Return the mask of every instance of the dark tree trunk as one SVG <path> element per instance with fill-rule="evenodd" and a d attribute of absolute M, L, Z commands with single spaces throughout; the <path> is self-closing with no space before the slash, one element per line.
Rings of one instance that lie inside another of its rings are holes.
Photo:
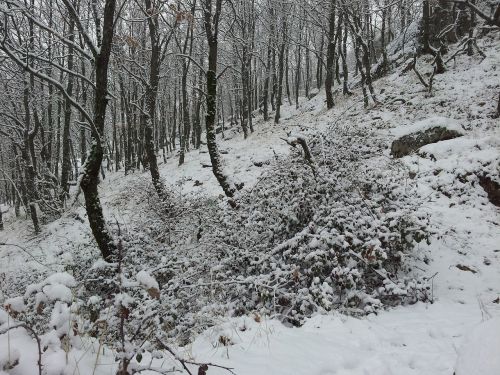
<path fill-rule="evenodd" d="M 347 52 L 347 42 L 348 32 L 347 21 L 346 17 L 343 17 L 343 33 L 341 39 L 339 35 L 339 53 L 341 57 L 342 62 L 343 80 L 343 95 L 352 95 L 348 88 L 348 77 Z"/>
<path fill-rule="evenodd" d="M 499 91 L 497 106 L 496 114 L 495 115 L 494 114 L 495 118 L 500 118 L 500 93 Z"/>
<path fill-rule="evenodd" d="M 323 54 L 324 44 L 324 35 L 325 34 L 321 33 L 321 37 L 320 48 L 319 52 L 317 56 L 317 62 L 316 79 L 317 89 L 320 90 L 323 82 L 323 62 L 321 58 Z"/>
<path fill-rule="evenodd" d="M 305 77 L 304 81 L 305 85 L 305 94 L 306 98 L 309 97 L 310 86 L 311 74 L 311 64 L 310 53 L 309 48 L 305 48 Z M 309 43 L 308 42 L 309 38 L 306 32 L 306 47 Z"/>
<path fill-rule="evenodd" d="M 243 131 L 244 139 L 248 138 L 248 125 L 250 112 L 248 96 L 249 87 L 248 58 L 248 48 L 245 43 L 242 48 L 242 90 L 241 95 L 242 117 L 241 126 Z M 244 33 L 243 39 L 246 39 Z"/>
<path fill-rule="evenodd" d="M 263 94 L 263 115 L 264 121 L 269 121 L 269 91 L 271 71 L 272 53 L 272 26 L 272 20 L 271 22 L 271 33 L 269 37 L 267 51 L 267 64 L 265 74 Z M 271 9 L 271 17 L 272 15 L 272 7 Z"/>
<path fill-rule="evenodd" d="M 207 87 L 206 98 L 206 133 L 207 145 L 211 161 L 213 172 L 225 194 L 228 198 L 232 198 L 236 191 L 235 186 L 229 180 L 223 170 L 219 151 L 216 140 L 215 122 L 217 109 L 217 65 L 218 43 L 218 29 L 221 12 L 222 0 L 215 0 L 215 12 L 212 8 L 212 0 L 204 0 L 204 24 L 208 45 L 208 68 L 206 76 Z"/>
<path fill-rule="evenodd" d="M 285 17 L 283 21 L 282 39 L 279 52 L 278 61 L 278 76 L 277 89 L 276 106 L 276 110 L 274 122 L 278 124 L 281 116 L 280 111 L 282 103 L 283 89 L 284 69 L 284 65 L 286 46 L 286 41 L 287 25 Z"/>
<path fill-rule="evenodd" d="M 430 7 L 429 0 L 424 0 L 422 4 L 423 9 L 422 20 L 422 48 L 421 52 L 424 54 L 428 54 L 432 53 L 432 50 L 430 42 Z"/>
<path fill-rule="evenodd" d="M 68 97 L 65 102 L 64 117 L 64 122 L 62 138 L 62 167 L 60 184 L 61 184 L 62 193 L 60 198 L 63 202 L 68 197 L 69 191 L 69 176 L 71 169 L 70 133 L 72 109 L 72 105 L 70 100 Z M 74 61 L 73 48 L 71 43 L 68 48 L 68 52 L 67 67 L 69 70 L 73 70 Z M 69 73 L 66 91 L 70 97 L 73 95 L 73 75 Z M 74 32 L 75 24 L 74 20 L 70 18 L 69 33 L 68 39 L 72 42 L 74 42 L 75 38 Z"/>
<path fill-rule="evenodd" d="M 84 125 L 80 125 L 80 149 L 81 165 L 84 165 L 86 158 L 87 154 L 87 150 L 86 129 Z M 86 106 L 87 98 L 87 91 L 85 87 L 82 87 L 82 104 Z M 83 60 L 81 66 L 82 71 L 82 75 L 86 76 L 85 75 L 85 63 Z M 83 114 L 80 114 L 80 121 L 83 123 L 85 119 L 84 118 Z"/>
<path fill-rule="evenodd" d="M 298 48 L 297 55 L 296 71 L 295 78 L 295 99 L 296 109 L 300 108 L 299 107 L 299 96 L 301 81 L 301 68 L 302 70 L 301 62 L 302 58 L 300 45 L 296 48 Z M 300 42 L 301 40 L 301 35 L 299 38 Z"/>
<path fill-rule="evenodd" d="M 107 95 L 108 79 L 108 68 L 114 31 L 114 17 L 116 5 L 116 0 L 106 0 L 104 7 L 104 18 L 102 34 L 102 42 L 99 51 L 96 56 L 95 67 L 95 82 L 96 86 L 94 100 L 94 126 L 92 129 L 92 143 L 88 157 L 83 171 L 83 175 L 81 181 L 81 187 L 84 194 L 88 218 L 91 229 L 100 251 L 104 259 L 109 262 L 113 260 L 117 249 L 112 236 L 108 229 L 104 218 L 101 204 L 98 192 L 99 173 L 103 157 L 103 143 L 105 118 L 108 99 Z"/>
<path fill-rule="evenodd" d="M 183 134 L 180 134 L 181 138 L 179 161 L 179 165 L 184 164 L 185 153 L 189 148 L 189 139 L 191 124 L 189 110 L 187 79 L 191 60 L 184 59 L 182 63 L 182 76 L 181 80 L 182 102 L 182 108 L 183 126 L 184 130 Z M 187 30 L 182 52 L 185 56 L 186 52 L 190 56 L 192 55 L 192 51 L 194 36 L 192 27 L 188 27 Z M 194 2 L 191 11 L 193 15 L 195 11 L 196 2 Z"/>
<path fill-rule="evenodd" d="M 334 104 L 333 96 L 332 91 L 333 81 L 334 57 L 335 45 L 334 41 L 335 31 L 335 2 L 332 2 L 331 5 L 329 17 L 329 28 L 327 42 L 328 43 L 327 48 L 326 74 L 325 83 L 325 91 L 326 95 L 327 107 L 329 109 L 333 108 Z"/>
<path fill-rule="evenodd" d="M 285 52 L 285 81 L 286 93 L 289 105 L 291 105 L 292 104 L 291 99 L 290 87 L 289 80 L 289 46 L 287 46 Z"/>
<path fill-rule="evenodd" d="M 276 52 L 274 48 L 273 47 L 272 56 L 272 61 L 271 65 L 272 71 L 272 84 L 271 101 L 271 105 L 273 112 L 276 108 L 276 97 L 278 89 L 278 83 L 276 65 Z"/>

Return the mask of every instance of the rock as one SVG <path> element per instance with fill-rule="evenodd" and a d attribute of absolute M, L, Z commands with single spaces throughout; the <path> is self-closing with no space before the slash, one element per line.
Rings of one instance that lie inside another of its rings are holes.
<path fill-rule="evenodd" d="M 493 180 L 487 176 L 483 175 L 484 176 L 478 176 L 480 186 L 484 189 L 488 196 L 489 201 L 494 205 L 498 207 L 500 207 L 500 184 Z"/>
<path fill-rule="evenodd" d="M 426 130 L 413 133 L 403 136 L 393 141 L 391 147 L 391 155 L 398 158 L 408 155 L 425 145 L 462 136 L 462 134 L 457 131 L 440 126 L 436 126 Z"/>

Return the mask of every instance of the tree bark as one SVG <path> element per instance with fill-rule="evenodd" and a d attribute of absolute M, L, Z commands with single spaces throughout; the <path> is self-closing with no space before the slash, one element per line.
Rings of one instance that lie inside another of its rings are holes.
<path fill-rule="evenodd" d="M 105 221 L 99 196 L 98 189 L 99 174 L 103 156 L 103 147 L 102 142 L 104 135 L 104 128 L 107 104 L 108 68 L 110 58 L 114 29 L 114 17 L 116 5 L 116 0 L 106 0 L 104 7 L 104 17 L 102 37 L 102 42 L 95 63 L 95 83 L 96 85 L 94 99 L 94 126 L 92 130 L 92 143 L 88 157 L 85 164 L 81 181 L 81 187 L 84 194 L 87 213 L 90 226 L 93 234 L 104 260 L 110 262 L 114 260 L 117 248 L 112 236 L 108 229 Z"/>
<path fill-rule="evenodd" d="M 335 2 L 333 1 L 331 5 L 329 16 L 329 28 L 327 42 L 328 43 L 327 48 L 326 74 L 325 83 L 325 91 L 326 95 L 327 109 L 333 108 L 334 104 L 333 96 L 332 91 L 333 79 L 334 57 L 335 45 L 334 41 L 335 29 Z"/>
<path fill-rule="evenodd" d="M 203 0 L 204 22 L 208 46 L 208 69 L 206 75 L 207 90 L 206 95 L 206 134 L 207 144 L 212 166 L 212 170 L 226 196 L 233 199 L 236 189 L 234 185 L 230 182 L 228 177 L 224 172 L 221 158 L 216 139 L 215 123 L 217 108 L 217 66 L 218 44 L 218 30 L 222 4 L 222 0 L 215 0 L 215 10 L 212 9 L 212 0 Z M 230 199 L 230 202 L 234 207 L 235 203 Z"/>
<path fill-rule="evenodd" d="M 70 99 L 66 98 L 65 102 L 63 131 L 62 136 L 62 165 L 61 178 L 60 182 L 62 191 L 60 198 L 62 202 L 69 196 L 69 174 L 71 170 L 70 149 L 70 131 L 72 111 L 72 105 Z M 67 67 L 69 70 L 73 70 L 74 61 L 73 46 L 70 44 L 68 48 L 68 52 Z M 73 43 L 75 39 L 74 31 L 75 27 L 75 21 L 71 18 L 69 22 L 69 34 L 68 39 Z M 66 90 L 69 96 L 73 96 L 73 75 L 69 74 Z"/>

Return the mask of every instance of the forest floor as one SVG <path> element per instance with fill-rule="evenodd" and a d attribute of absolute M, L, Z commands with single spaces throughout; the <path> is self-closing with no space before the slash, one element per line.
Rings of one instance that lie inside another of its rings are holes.
<path fill-rule="evenodd" d="M 326 112 L 323 93 L 310 100 L 302 99 L 299 107 L 286 105 L 281 124 L 264 123 L 260 117 L 255 120 L 255 132 L 245 141 L 240 133 L 228 130 L 220 145 L 228 172 L 236 179 L 245 183 L 245 189 L 252 189 L 276 154 L 285 155 L 291 150 L 282 139 L 290 131 L 310 136 L 323 129 L 359 127 L 374 131 L 388 141 L 384 156 L 389 158 L 390 144 L 398 136 L 418 127 L 423 121 L 437 123 L 451 122 L 462 129 L 462 137 L 425 146 L 418 152 L 400 159 L 402 166 L 414 177 L 400 182 L 416 186 L 424 202 L 419 209 L 429 214 L 432 231 L 430 244 L 418 244 L 415 249 L 417 256 L 409 261 L 433 280 L 432 302 L 394 308 L 360 318 L 349 317 L 336 313 L 312 316 L 301 328 L 287 328 L 278 321 L 255 315 L 236 318 L 218 318 L 220 323 L 200 334 L 193 343 L 179 350 L 195 359 L 232 367 L 238 375 L 264 375 L 295 374 L 299 375 L 360 374 L 381 375 L 398 374 L 452 375 L 458 360 L 460 368 L 458 374 L 498 374 L 481 370 L 481 366 L 495 366 L 492 353 L 500 350 L 500 210 L 491 203 L 477 179 L 483 173 L 499 176 L 500 150 L 500 120 L 492 118 L 500 85 L 500 44 L 498 38 L 486 37 L 478 42 L 487 57 L 461 55 L 448 64 L 448 72 L 435 77 L 433 95 L 429 95 L 412 71 L 403 75 L 397 72 L 376 81 L 375 86 L 380 104 L 365 111 L 359 89 L 350 97 L 337 96 L 335 109 Z M 29 254 L 13 246 L 0 246 L 2 285 L 25 284 L 37 280 L 38 275 L 61 269 L 92 241 L 83 207 L 80 201 L 59 219 L 44 226 L 42 235 L 34 236 L 28 222 L 7 217 L 6 228 L 0 235 L 0 242 L 18 245 L 29 250 Z M 150 185 L 148 172 L 136 172 L 127 176 L 110 172 L 100 186 L 106 218 L 128 225 L 147 220 L 143 195 L 136 193 Z M 161 174 L 179 196 L 218 195 L 222 193 L 210 169 L 202 166 L 210 162 L 207 154 L 203 149 L 186 154 L 186 163 L 179 168 L 174 157 L 161 164 Z M 488 330 L 497 330 L 496 341 L 478 342 L 473 332 L 488 323 Z M 113 374 L 112 355 L 99 360 L 95 374 Z M 421 58 L 417 67 L 426 78 L 431 75 L 430 59 Z M 16 367 L 12 374 L 36 374 L 35 368 Z M 18 336 L 10 345 L 34 345 L 32 341 Z M 224 346 L 217 343 L 221 335 L 228 337 L 232 345 Z M 224 369 L 210 368 L 209 375 L 227 373 Z M 11 295 L 0 287 L 0 301 Z M 5 339 L 0 337 L 0 353 L 6 346 Z M 83 361 L 79 373 L 87 374 Z M 367 130 L 367 144 L 371 138 Z M 26 362 L 33 358 L 20 358 Z"/>

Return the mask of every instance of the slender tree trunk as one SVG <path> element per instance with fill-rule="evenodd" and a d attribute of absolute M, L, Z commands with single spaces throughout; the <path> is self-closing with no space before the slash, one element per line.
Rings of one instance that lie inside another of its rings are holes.
<path fill-rule="evenodd" d="M 335 16 L 336 18 L 335 9 L 336 3 L 332 1 L 331 5 L 329 17 L 329 28 L 327 42 L 328 42 L 327 49 L 326 73 L 325 84 L 325 89 L 327 105 L 327 109 L 333 108 L 334 104 L 333 96 L 332 92 L 333 80 L 334 57 L 335 45 L 334 41 L 335 31 Z"/>
<path fill-rule="evenodd" d="M 72 105 L 70 100 L 66 99 L 65 103 L 63 132 L 62 137 L 62 163 L 61 180 L 60 180 L 62 192 L 60 199 L 63 201 L 68 197 L 69 191 L 69 174 L 71 170 L 70 149 L 70 133 L 72 110 Z M 69 70 L 73 70 L 74 61 L 73 48 L 71 43 L 68 48 L 68 52 L 67 67 Z M 71 17 L 69 25 L 69 34 L 68 39 L 73 43 L 75 39 L 74 33 L 75 23 Z M 69 96 L 73 96 L 73 75 L 69 74 L 66 90 Z"/>
<path fill-rule="evenodd" d="M 242 112 L 242 120 L 241 124 L 243 132 L 244 138 L 245 140 L 248 136 L 248 125 L 250 112 L 248 96 L 249 86 L 248 61 L 248 48 L 245 43 L 242 48 L 242 90 L 241 94 Z M 244 34 L 243 38 L 245 39 L 246 35 Z"/>
<path fill-rule="evenodd" d="M 282 103 L 283 86 L 284 70 L 284 65 L 286 45 L 286 40 L 287 26 L 286 19 L 284 18 L 283 22 L 282 39 L 279 52 L 278 61 L 278 82 L 276 102 L 275 124 L 278 124 L 281 116 L 280 111 Z M 284 14 L 283 17 L 286 17 Z"/>
<path fill-rule="evenodd" d="M 323 55 L 324 45 L 324 35 L 325 34 L 321 33 L 321 38 L 319 54 L 318 55 L 317 60 L 316 81 L 317 89 L 320 90 L 323 82 L 323 63 L 321 57 Z"/>
<path fill-rule="evenodd" d="M 116 4 L 116 0 L 106 0 L 104 7 L 104 18 L 102 34 L 102 42 L 96 57 L 95 66 L 95 82 L 96 86 L 94 100 L 94 127 L 92 130 L 92 143 L 89 154 L 84 167 L 81 182 L 81 187 L 84 194 L 88 218 L 91 229 L 100 251 L 104 259 L 110 263 L 116 254 L 116 245 L 105 221 L 99 196 L 98 189 L 99 174 L 103 156 L 103 143 L 105 118 L 108 99 L 107 95 L 108 79 L 108 68 L 114 31 L 114 20 Z"/>
<path fill-rule="evenodd" d="M 204 0 L 204 23 L 208 45 L 208 68 L 206 76 L 207 87 L 206 104 L 206 133 L 207 145 L 212 165 L 213 172 L 225 194 L 229 199 L 234 196 L 236 189 L 234 185 L 230 182 L 228 177 L 224 172 L 221 159 L 216 140 L 215 122 L 217 109 L 217 66 L 218 44 L 218 28 L 222 4 L 222 0 L 215 0 L 215 10 L 212 14 L 212 0 Z M 236 205 L 231 199 L 232 205 Z"/>
<path fill-rule="evenodd" d="M 291 106 L 292 102 L 291 101 L 291 94 L 289 80 L 289 46 L 287 45 L 285 52 L 285 81 L 286 93 L 289 105 Z"/>
<path fill-rule="evenodd" d="M 267 59 L 266 63 L 267 63 L 265 74 L 263 94 L 263 115 L 264 121 L 269 121 L 269 91 L 271 71 L 272 53 L 272 20 L 271 22 L 271 31 L 268 42 L 267 53 Z M 271 9 L 271 19 L 272 17 L 272 7 Z"/>

